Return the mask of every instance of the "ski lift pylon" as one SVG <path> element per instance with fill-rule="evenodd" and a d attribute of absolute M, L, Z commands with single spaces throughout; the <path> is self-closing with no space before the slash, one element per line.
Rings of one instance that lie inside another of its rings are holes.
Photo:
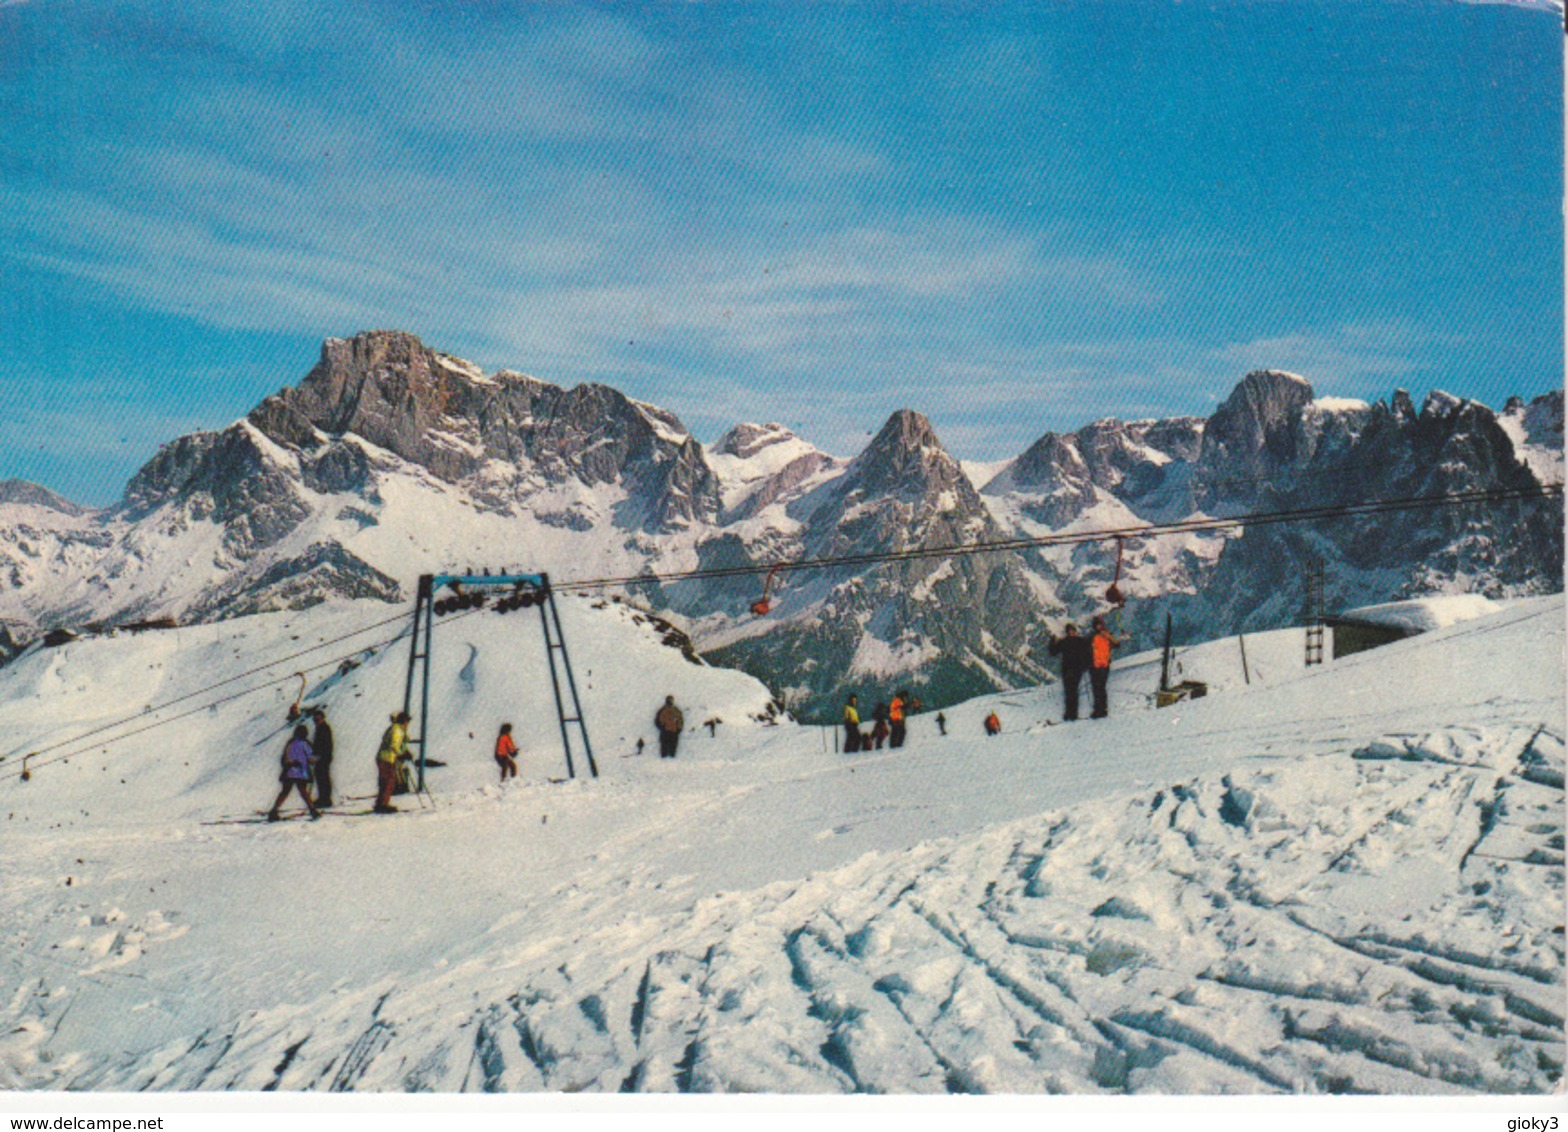
<path fill-rule="evenodd" d="M 770 596 L 771 588 L 775 577 L 780 568 L 780 564 L 775 564 L 769 571 L 766 577 L 763 594 L 761 598 L 751 604 L 751 612 L 757 616 L 765 616 L 770 612 L 771 608 Z"/>

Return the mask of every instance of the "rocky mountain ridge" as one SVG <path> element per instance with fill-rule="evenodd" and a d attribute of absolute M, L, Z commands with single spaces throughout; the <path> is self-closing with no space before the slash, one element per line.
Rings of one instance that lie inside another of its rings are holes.
<path fill-rule="evenodd" d="M 1385 405 L 1316 398 L 1308 380 L 1276 370 L 1249 373 L 1207 420 L 1096 421 L 1072 433 L 1044 435 L 985 484 L 972 484 L 919 412 L 897 411 L 854 459 L 832 458 L 777 424 L 739 424 L 706 451 L 673 414 L 593 383 L 567 390 L 510 370 L 491 374 L 396 331 L 327 340 L 315 368 L 228 428 L 174 439 L 134 476 L 117 506 L 92 513 L 30 484 L 0 483 L 0 621 L 13 648 L 51 628 L 169 616 L 200 621 L 339 598 L 407 601 L 417 574 L 468 562 L 521 563 L 570 579 L 647 576 L 629 592 L 681 622 L 711 659 L 748 669 L 807 715 L 825 715 L 847 687 L 876 695 L 907 683 L 936 705 L 989 689 L 1045 681 L 1044 624 L 1099 609 L 1120 555 L 1120 588 L 1134 598 L 1121 618 L 1140 637 L 1173 613 L 1186 640 L 1291 623 L 1299 611 L 1303 562 L 1326 561 L 1332 607 L 1462 589 L 1503 596 L 1562 589 L 1562 507 L 1553 501 L 1425 511 L 1205 536 L 1166 536 L 1063 548 L 942 555 L 939 548 L 1183 518 L 1533 484 L 1562 477 L 1562 393 L 1507 404 L 1503 412 L 1433 392 L 1418 410 L 1402 390 Z M 762 576 L 663 582 L 658 574 L 847 557 L 851 561 L 777 575 L 767 618 L 750 614 Z"/>

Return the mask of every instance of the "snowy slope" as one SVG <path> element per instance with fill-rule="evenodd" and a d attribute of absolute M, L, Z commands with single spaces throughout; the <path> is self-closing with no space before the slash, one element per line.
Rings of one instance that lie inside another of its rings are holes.
<path fill-rule="evenodd" d="M 433 805 L 400 814 L 264 824 L 203 824 L 263 807 L 276 789 L 277 727 L 303 663 L 338 727 L 340 786 L 367 794 L 375 736 L 403 690 L 403 643 L 355 654 L 361 665 L 336 679 L 336 658 L 396 633 L 386 625 L 141 718 L 19 782 L 14 755 L 0 765 L 6 852 L 0 856 L 0 936 L 11 992 L 0 1004 L 0 1086 L 31 1089 L 606 1090 L 1541 1093 L 1558 1087 L 1563 1061 L 1562 598 L 1521 601 L 1495 614 L 1304 672 L 1298 632 L 1248 637 L 1249 684 L 1234 639 L 1184 651 L 1182 674 L 1211 682 L 1206 700 L 1154 711 L 1155 654 L 1117 664 L 1110 721 L 1059 725 L 1056 689 L 1004 693 L 946 709 L 947 737 L 921 715 L 906 750 L 837 756 L 829 731 L 760 722 L 768 694 L 748 676 L 690 664 L 627 606 L 568 599 L 561 608 L 603 776 L 564 783 L 534 617 L 480 613 L 440 624 L 432 694 L 439 721 Z M 38 747 L 69 717 L 85 730 L 348 633 L 381 615 L 348 606 L 38 650 L 0 672 L 0 733 Z M 679 697 L 690 728 L 674 763 L 632 753 L 664 693 Z M 522 732 L 522 778 L 498 789 L 488 749 L 502 717 Z M 979 720 L 995 706 L 1006 730 L 985 740 Z M 208 701 L 256 685 L 263 690 L 207 709 Z"/>
<path fill-rule="evenodd" d="M 1405 629 L 1414 632 L 1424 632 L 1446 627 L 1489 614 L 1498 610 L 1498 604 L 1480 594 L 1456 594 L 1450 595 L 1378 604 L 1348 611 L 1343 615 L 1360 621 Z"/>

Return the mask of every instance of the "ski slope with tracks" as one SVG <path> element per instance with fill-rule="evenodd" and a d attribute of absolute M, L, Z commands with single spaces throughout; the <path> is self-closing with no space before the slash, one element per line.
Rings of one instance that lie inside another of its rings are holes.
<path fill-rule="evenodd" d="M 0 671 L 0 731 L 13 746 L 0 766 L 0 1088 L 27 1090 L 317 1090 L 1541 1094 L 1560 1088 L 1563 1060 L 1563 599 L 1508 602 L 1498 612 L 1307 671 L 1298 630 L 1247 638 L 1246 675 L 1235 639 L 1183 652 L 1180 675 L 1209 682 L 1208 698 L 1155 711 L 1156 655 L 1117 663 L 1110 720 L 1060 725 L 1057 687 L 987 697 L 913 721 L 905 750 L 837 754 L 829 731 L 766 722 L 768 692 L 744 674 L 690 664 L 649 617 L 620 604 L 566 598 L 561 607 L 601 775 L 566 780 L 537 622 L 525 614 L 476 614 L 437 623 L 429 798 L 393 814 L 253 823 L 274 795 L 283 715 L 307 663 L 308 702 L 327 704 L 337 731 L 339 788 L 361 798 L 372 790 L 375 740 L 402 697 L 407 647 L 388 626 L 198 695 L 191 694 L 384 617 L 349 605 L 38 650 Z M 685 708 L 688 731 L 675 761 L 658 760 L 650 717 L 668 692 Z M 517 724 L 523 776 L 500 788 L 489 752 L 499 721 Z M 24 783 L 20 755 L 130 716 L 134 720 L 36 758 Z M 994 706 L 1005 732 L 987 740 L 979 722 Z"/>

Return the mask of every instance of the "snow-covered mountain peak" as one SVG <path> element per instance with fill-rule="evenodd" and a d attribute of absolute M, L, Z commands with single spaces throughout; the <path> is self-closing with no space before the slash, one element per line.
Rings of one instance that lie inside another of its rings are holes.
<path fill-rule="evenodd" d="M 884 446 L 896 443 L 905 448 L 921 447 L 941 450 L 941 445 L 929 420 L 919 412 L 909 409 L 901 409 L 893 412 L 870 447 Z"/>
<path fill-rule="evenodd" d="M 74 517 L 88 514 L 90 510 L 66 499 L 53 491 L 36 484 L 18 479 L 0 480 L 0 505 L 10 504 L 43 509 Z"/>
<path fill-rule="evenodd" d="M 7 654 L 50 629 L 171 616 L 188 623 L 344 598 L 400 602 L 417 574 L 466 561 L 527 561 L 561 579 L 718 571 L 735 573 L 640 591 L 691 626 L 698 647 L 760 676 L 801 710 L 817 715 L 863 675 L 898 672 L 933 703 L 1043 677 L 1040 622 L 1069 608 L 1076 619 L 1096 609 L 1118 565 L 1130 623 L 1150 627 L 1171 611 L 1192 634 L 1286 624 L 1300 606 L 1286 583 L 1300 554 L 1268 533 L 1126 540 L 1125 551 L 1097 544 L 947 557 L 944 548 L 1287 506 L 1486 488 L 1561 480 L 1561 398 L 1514 404 L 1501 420 L 1474 402 L 1448 416 L 1382 406 L 1343 406 L 1282 370 L 1249 373 L 1211 419 L 1098 420 L 1073 432 L 1047 435 L 984 478 L 984 498 L 920 412 L 897 411 L 852 460 L 828 456 L 778 423 L 736 425 L 707 453 L 673 413 L 596 382 L 565 389 L 508 369 L 492 375 L 395 330 L 327 340 L 313 369 L 232 426 L 175 439 L 134 476 L 119 507 L 88 514 L 0 501 L 0 590 L 9 586 Z M 1466 587 L 1498 597 L 1560 586 L 1561 510 L 1521 503 L 1489 514 L 1383 518 L 1365 528 L 1330 523 L 1312 533 L 1337 585 L 1358 604 Z M 772 564 L 843 558 L 847 561 L 759 580 Z M 765 586 L 774 609 L 760 618 L 747 615 Z M 35 489 L 7 485 L 10 497 L 41 500 Z"/>
<path fill-rule="evenodd" d="M 1311 383 L 1296 375 L 1276 370 L 1258 370 L 1248 374 L 1210 418 L 1203 438 L 1203 459 L 1210 462 L 1236 461 L 1254 466 L 1267 449 L 1285 457 L 1289 433 L 1304 407 L 1314 399 Z"/>
<path fill-rule="evenodd" d="M 1314 412 L 1322 414 L 1358 413 L 1370 410 L 1369 403 L 1360 399 L 1326 396 L 1316 398 L 1309 403 L 1309 408 Z"/>
<path fill-rule="evenodd" d="M 764 450 L 788 446 L 792 449 L 797 445 L 808 445 L 785 426 L 772 422 L 761 424 L 743 422 L 734 426 L 715 441 L 710 454 L 730 456 L 743 460 L 749 460 Z"/>
<path fill-rule="evenodd" d="M 666 443 L 679 446 L 692 442 L 692 436 L 675 414 L 658 406 L 628 398 L 628 402 L 654 429 L 660 439 Z M 619 392 L 608 386 L 601 386 L 609 394 L 617 396 Z"/>
<path fill-rule="evenodd" d="M 1432 418 L 1445 419 L 1457 413 L 1470 402 L 1441 390 L 1433 389 L 1428 394 L 1419 413 L 1423 419 Z"/>
<path fill-rule="evenodd" d="M 707 462 L 719 480 L 724 514 L 732 519 L 750 518 L 775 502 L 786 500 L 824 470 L 843 466 L 780 424 L 740 423 L 723 434 L 707 454 Z"/>
<path fill-rule="evenodd" d="M 1498 418 L 1498 423 L 1513 441 L 1518 455 L 1542 484 L 1562 483 L 1564 478 L 1564 395 L 1560 388 L 1534 399 L 1527 404 L 1518 397 L 1511 398 Z"/>
<path fill-rule="evenodd" d="M 918 412 L 905 409 L 894 412 L 866 448 L 852 462 L 845 476 L 846 488 L 858 489 L 867 500 L 879 495 L 910 497 L 934 490 L 959 490 L 978 504 L 978 497 L 956 460 L 946 452 L 928 419 Z"/>

